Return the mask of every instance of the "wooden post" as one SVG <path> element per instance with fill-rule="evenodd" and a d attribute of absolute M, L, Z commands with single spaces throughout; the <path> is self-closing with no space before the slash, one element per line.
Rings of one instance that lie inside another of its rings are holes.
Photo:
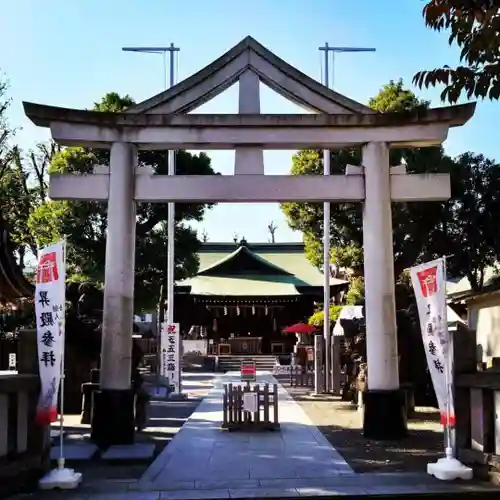
<path fill-rule="evenodd" d="M 243 389 L 240 384 L 238 387 L 238 424 L 242 424 L 244 420 L 244 415 L 242 414 L 246 413 L 243 409 Z"/>
<path fill-rule="evenodd" d="M 482 404 L 483 418 L 483 439 L 484 453 L 495 453 L 495 414 L 494 395 L 494 391 L 490 389 L 482 389 L 482 398 L 483 406 Z"/>
<path fill-rule="evenodd" d="M 234 422 L 234 412 L 233 407 L 234 409 L 233 392 L 233 386 L 231 382 L 229 385 L 228 383 L 228 389 L 229 395 L 228 393 L 229 406 L 229 410 L 228 414 L 229 422 L 232 423 Z"/>
<path fill-rule="evenodd" d="M 459 454 L 461 450 L 468 450 L 471 446 L 471 389 L 468 387 L 460 387 L 456 382 L 456 377 L 462 374 L 475 373 L 477 368 L 476 337 L 476 332 L 458 324 L 457 331 L 453 332 L 453 363 L 454 371 L 453 376 L 455 380 L 454 388 L 454 402 L 456 419 L 455 434 L 455 442 L 456 452 Z"/>
<path fill-rule="evenodd" d="M 278 388 L 277 384 L 274 384 L 273 389 L 273 398 L 274 422 L 277 426 L 279 424 L 278 413 Z"/>
<path fill-rule="evenodd" d="M 270 402 L 269 385 L 267 382 L 264 386 L 264 421 L 266 425 L 270 422 L 269 417 L 269 406 Z"/>
<path fill-rule="evenodd" d="M 254 415 L 254 422 L 257 424 L 261 423 L 260 422 L 260 386 L 261 385 L 257 384 L 253 388 L 257 395 L 257 407 L 256 411 Z"/>
<path fill-rule="evenodd" d="M 223 402 L 223 426 L 227 426 L 228 422 L 228 389 L 227 385 L 224 385 Z"/>

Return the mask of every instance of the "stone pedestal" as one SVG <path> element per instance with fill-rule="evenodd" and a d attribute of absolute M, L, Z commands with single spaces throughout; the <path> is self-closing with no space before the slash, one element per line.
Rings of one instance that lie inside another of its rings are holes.
<path fill-rule="evenodd" d="M 364 412 L 363 415 L 363 435 L 367 438 L 381 440 L 397 440 L 407 435 L 407 426 L 405 402 L 405 394 L 401 389 L 394 390 L 369 390 L 363 393 Z"/>
<path fill-rule="evenodd" d="M 91 440 L 101 448 L 105 448 L 112 445 L 126 445 L 134 443 L 134 394 L 131 389 L 125 390 L 117 390 L 103 389 L 94 393 L 93 398 L 94 405 L 92 413 L 92 427 Z"/>

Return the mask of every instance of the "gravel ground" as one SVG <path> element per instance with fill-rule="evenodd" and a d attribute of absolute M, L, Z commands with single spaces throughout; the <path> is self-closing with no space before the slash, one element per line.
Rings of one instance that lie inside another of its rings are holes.
<path fill-rule="evenodd" d="M 293 388 L 286 386 L 287 389 L 313 422 L 356 472 L 425 472 L 427 463 L 435 461 L 443 455 L 443 435 L 437 410 L 433 408 L 417 408 L 414 417 L 408 422 L 409 434 L 407 438 L 397 441 L 377 441 L 364 438 L 362 434 L 362 427 L 361 416 L 356 409 L 355 405 L 341 401 L 336 397 L 331 396 L 317 397 L 311 396 L 308 388 Z"/>

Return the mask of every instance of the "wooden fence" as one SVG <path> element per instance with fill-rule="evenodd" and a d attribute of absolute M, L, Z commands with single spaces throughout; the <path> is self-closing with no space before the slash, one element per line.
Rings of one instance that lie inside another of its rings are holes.
<path fill-rule="evenodd" d="M 457 450 L 460 459 L 467 464 L 474 467 L 476 474 L 483 477 L 490 476 L 496 482 L 500 482 L 500 371 L 487 371 L 458 375 L 456 379 L 455 398 L 457 421 L 456 425 L 457 443 Z"/>
<path fill-rule="evenodd" d="M 314 388 L 314 377 L 315 373 L 314 369 L 306 366 L 295 365 L 290 367 L 290 378 L 289 382 L 291 387 L 307 387 Z"/>
<path fill-rule="evenodd" d="M 223 407 L 223 419 L 222 428 L 230 430 L 242 430 L 246 431 L 257 430 L 274 430 L 279 429 L 278 402 L 278 388 L 277 384 L 273 384 L 270 391 L 270 385 L 266 383 L 261 387 L 258 383 L 251 386 L 248 382 L 245 386 L 229 384 L 224 384 Z M 251 412 L 245 409 L 245 400 L 250 397 L 254 399 L 255 406 Z"/>
<path fill-rule="evenodd" d="M 34 421 L 36 405 L 39 397 L 39 379 L 37 375 L 19 374 L 1 374 L 0 379 L 0 499 L 18 492 L 23 488 L 36 482 L 47 469 L 50 460 L 49 427 L 36 425 Z"/>
<path fill-rule="evenodd" d="M 489 370 L 478 360 L 477 351 L 476 332 L 460 327 L 454 335 L 455 392 L 454 396 L 456 420 L 455 428 L 457 453 L 460 460 L 467 465 L 473 467 L 476 477 L 493 480 L 496 484 L 500 482 L 500 367 L 496 362 Z"/>

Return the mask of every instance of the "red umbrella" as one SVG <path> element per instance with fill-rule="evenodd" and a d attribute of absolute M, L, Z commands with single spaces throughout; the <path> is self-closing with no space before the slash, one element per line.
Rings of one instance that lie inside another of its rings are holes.
<path fill-rule="evenodd" d="M 286 333 L 311 334 L 314 333 L 318 333 L 321 331 L 320 330 L 311 325 L 304 323 L 298 323 L 287 327 L 282 331 Z"/>

